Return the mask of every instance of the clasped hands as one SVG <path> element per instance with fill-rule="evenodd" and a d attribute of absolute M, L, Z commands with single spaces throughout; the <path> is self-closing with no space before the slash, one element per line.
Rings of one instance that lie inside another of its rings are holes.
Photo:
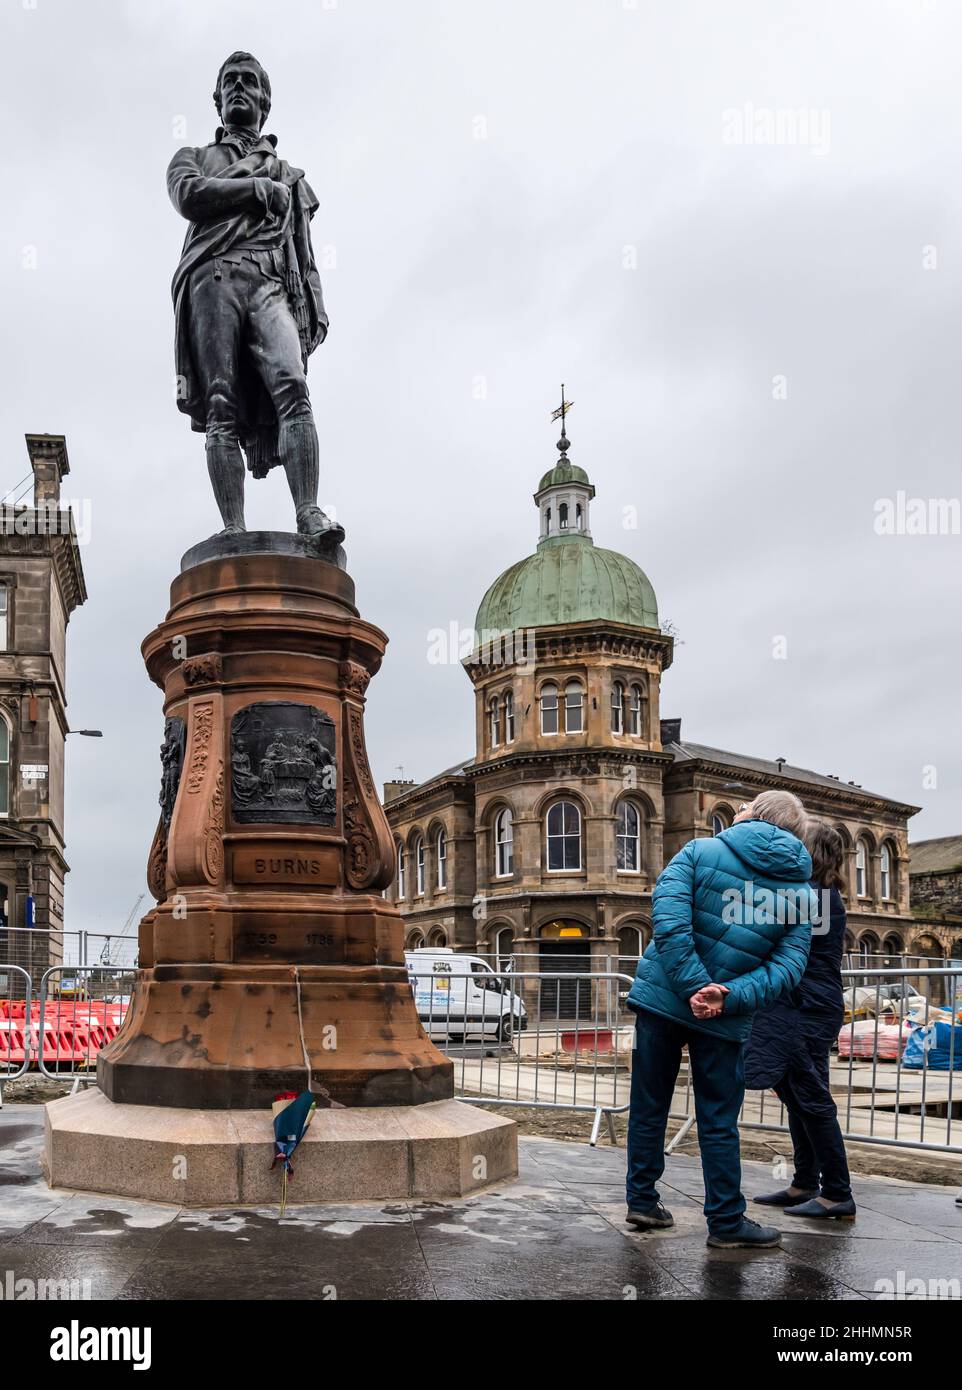
<path fill-rule="evenodd" d="M 695 1017 L 699 1019 L 705 1019 L 717 1016 L 723 1012 L 724 998 L 730 991 L 726 986 L 713 983 L 703 987 L 690 997 L 689 1003 Z"/>

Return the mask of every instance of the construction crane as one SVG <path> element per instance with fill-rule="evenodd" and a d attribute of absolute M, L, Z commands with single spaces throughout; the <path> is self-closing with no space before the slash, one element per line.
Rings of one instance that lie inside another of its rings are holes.
<path fill-rule="evenodd" d="M 98 964 L 109 966 L 119 966 L 120 961 L 111 957 L 111 953 L 115 944 L 129 939 L 129 930 L 134 920 L 140 905 L 146 895 L 142 892 L 137 898 L 131 909 L 120 933 L 116 936 L 107 936 L 101 951 Z"/>

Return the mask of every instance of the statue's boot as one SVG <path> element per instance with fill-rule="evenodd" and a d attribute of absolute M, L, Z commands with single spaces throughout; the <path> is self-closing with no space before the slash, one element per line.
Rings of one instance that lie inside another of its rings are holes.
<path fill-rule="evenodd" d="M 244 516 L 244 481 L 245 467 L 239 443 L 212 442 L 208 441 L 206 447 L 208 470 L 215 497 L 224 525 L 223 534 L 235 534 L 246 531 Z"/>
<path fill-rule="evenodd" d="M 284 466 L 295 509 L 298 534 L 310 537 L 330 536 L 332 540 L 342 541 L 344 537 L 343 529 L 328 517 L 317 505 L 319 478 L 319 443 L 313 420 L 309 418 L 282 421 L 279 433 L 279 454 Z"/>

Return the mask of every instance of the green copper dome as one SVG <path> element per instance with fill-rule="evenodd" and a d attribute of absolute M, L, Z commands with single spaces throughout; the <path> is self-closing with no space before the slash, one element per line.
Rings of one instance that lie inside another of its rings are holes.
<path fill-rule="evenodd" d="M 657 601 L 652 585 L 640 567 L 624 555 L 595 546 L 588 536 L 574 534 L 544 538 L 535 553 L 506 570 L 488 589 L 478 610 L 474 628 L 482 640 L 485 630 L 509 630 L 594 620 L 603 620 L 658 629 Z"/>
<path fill-rule="evenodd" d="M 562 457 L 554 467 L 543 475 L 537 489 L 539 494 L 545 488 L 572 482 L 590 486 L 589 478 L 584 469 L 571 463 L 566 457 Z"/>
<path fill-rule="evenodd" d="M 504 572 L 488 589 L 476 614 L 475 631 L 482 644 L 486 633 L 600 620 L 653 629 L 659 628 L 656 597 L 650 581 L 637 564 L 624 555 L 594 546 L 589 527 L 589 505 L 596 492 L 584 469 L 571 463 L 566 454 L 570 446 L 563 419 L 571 405 L 565 401 L 562 387 L 562 432 L 557 444 L 561 457 L 555 466 L 543 475 L 534 498 L 540 517 L 541 535 L 536 552 Z"/>

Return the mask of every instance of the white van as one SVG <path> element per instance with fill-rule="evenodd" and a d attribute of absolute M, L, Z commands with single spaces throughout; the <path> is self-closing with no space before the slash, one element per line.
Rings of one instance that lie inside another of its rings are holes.
<path fill-rule="evenodd" d="M 497 1040 L 508 1044 L 515 1032 L 527 1029 L 526 1009 L 520 997 L 511 989 L 509 980 L 496 974 L 482 958 L 456 952 L 451 948 L 418 948 L 404 953 L 420 1020 L 431 1041 Z"/>

